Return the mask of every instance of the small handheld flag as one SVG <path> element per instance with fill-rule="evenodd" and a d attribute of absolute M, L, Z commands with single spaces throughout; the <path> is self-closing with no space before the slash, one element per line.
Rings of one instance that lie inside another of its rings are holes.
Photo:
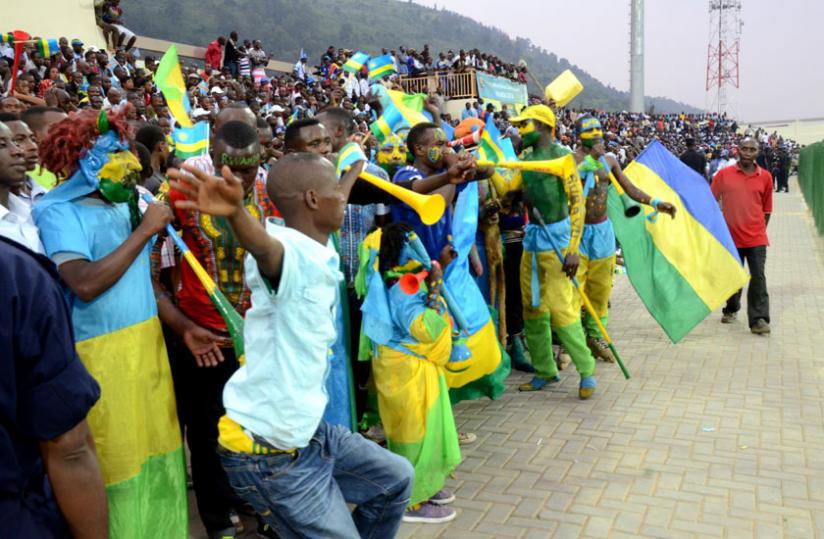
<path fill-rule="evenodd" d="M 171 45 L 159 62 L 155 77 L 156 84 L 165 98 L 170 111 L 179 124 L 185 128 L 191 128 L 193 124 L 189 117 L 191 108 L 178 57 L 176 46 Z"/>
<path fill-rule="evenodd" d="M 208 153 L 209 147 L 209 143 L 210 127 L 208 122 L 205 121 L 194 124 L 191 128 L 178 128 L 172 131 L 172 136 L 175 146 L 175 155 L 179 158 L 183 160 Z"/>
<path fill-rule="evenodd" d="M 37 51 L 42 55 L 44 59 L 49 59 L 53 55 L 58 54 L 60 51 L 57 39 L 39 39 L 36 44 Z"/>
<path fill-rule="evenodd" d="M 396 73 L 394 62 L 391 55 L 387 54 L 376 58 L 372 58 L 367 62 L 368 74 L 370 80 L 376 80 Z"/>
<path fill-rule="evenodd" d="M 366 65 L 370 58 L 368 54 L 358 51 L 350 58 L 347 61 L 343 66 L 343 69 L 348 72 L 357 73 Z"/>

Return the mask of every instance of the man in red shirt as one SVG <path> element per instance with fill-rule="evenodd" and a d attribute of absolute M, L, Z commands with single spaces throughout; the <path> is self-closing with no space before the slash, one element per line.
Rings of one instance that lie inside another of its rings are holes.
<path fill-rule="evenodd" d="M 223 47 L 226 41 L 226 37 L 220 36 L 208 45 L 205 56 L 205 63 L 216 70 L 220 70 L 222 65 L 223 55 Z"/>
<path fill-rule="evenodd" d="M 769 243 L 766 230 L 772 210 L 772 190 L 773 180 L 770 172 L 758 166 L 755 161 L 760 145 L 753 137 L 745 137 L 738 145 L 739 158 L 737 164 L 721 169 L 716 175 L 711 186 L 712 192 L 719 204 L 742 261 L 747 260 L 751 277 L 747 294 L 747 309 L 748 321 L 753 334 L 770 334 L 769 300 L 765 275 L 766 249 Z M 728 300 L 723 312 L 722 323 L 733 323 L 740 308 L 741 289 Z"/>

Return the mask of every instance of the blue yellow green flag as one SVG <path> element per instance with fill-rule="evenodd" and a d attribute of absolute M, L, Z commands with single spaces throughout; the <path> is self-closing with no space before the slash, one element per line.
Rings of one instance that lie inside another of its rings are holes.
<path fill-rule="evenodd" d="M 346 63 L 343 65 L 343 69 L 348 72 L 357 73 L 366 65 L 369 60 L 370 56 L 367 54 L 361 51 L 354 53 L 352 57 L 348 59 Z"/>
<path fill-rule="evenodd" d="M 204 121 L 195 124 L 189 128 L 178 128 L 172 131 L 172 135 L 175 145 L 175 152 L 176 156 L 183 160 L 188 158 L 206 154 L 209 150 L 209 143 L 210 127 L 208 122 Z"/>
<path fill-rule="evenodd" d="M 162 93 L 173 116 L 182 127 L 191 128 L 193 124 L 189 117 L 191 108 L 175 45 L 171 45 L 159 62 L 154 79 L 158 88 Z"/>
<path fill-rule="evenodd" d="M 518 161 L 517 157 L 510 139 L 503 138 L 493 120 L 490 114 L 482 133 L 478 148 L 478 157 L 482 160 L 488 160 L 496 163 L 508 161 Z"/>
<path fill-rule="evenodd" d="M 396 73 L 394 61 L 390 54 L 386 54 L 378 57 L 372 58 L 367 62 L 368 74 L 370 80 L 376 80 Z"/>
<path fill-rule="evenodd" d="M 640 214 L 627 219 L 619 195 L 610 189 L 608 204 L 609 215 L 622 248 L 628 277 L 650 313 L 662 327 L 673 343 L 678 342 L 709 314 L 724 304 L 727 299 L 747 282 L 748 278 L 720 210 L 705 180 L 668 151 L 659 141 L 653 141 L 624 171 L 634 184 L 652 196 L 673 203 L 677 209 L 676 218 L 662 217 L 651 221 Z M 653 209 L 645 205 L 646 214 L 651 214 Z"/>
<path fill-rule="evenodd" d="M 343 146 L 338 153 L 338 157 L 336 163 L 336 170 L 338 177 L 342 176 L 349 167 L 360 161 L 368 161 L 363 150 L 357 142 L 350 142 Z"/>
<path fill-rule="evenodd" d="M 380 88 L 379 94 L 384 111 L 381 117 L 370 125 L 370 129 L 377 139 L 379 143 L 383 143 L 390 135 L 402 128 L 410 128 L 419 123 L 431 121 L 422 111 L 427 96 L 423 94 L 407 94 L 403 92 L 387 89 L 379 85 L 375 86 Z"/>
<path fill-rule="evenodd" d="M 60 49 L 58 44 L 58 40 L 54 39 L 39 39 L 36 44 L 37 49 L 40 53 L 44 59 L 49 59 L 53 55 L 60 53 Z"/>

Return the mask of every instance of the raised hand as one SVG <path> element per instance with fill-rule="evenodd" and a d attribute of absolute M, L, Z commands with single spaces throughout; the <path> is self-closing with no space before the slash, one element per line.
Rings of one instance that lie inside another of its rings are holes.
<path fill-rule="evenodd" d="M 194 167 L 183 164 L 183 171 L 169 168 L 168 175 L 171 179 L 170 186 L 174 189 L 186 195 L 190 199 L 178 201 L 176 207 L 186 210 L 197 210 L 211 215 L 227 217 L 243 210 L 244 192 L 242 180 L 233 174 L 227 165 L 222 168 L 222 178 L 210 175 Z"/>

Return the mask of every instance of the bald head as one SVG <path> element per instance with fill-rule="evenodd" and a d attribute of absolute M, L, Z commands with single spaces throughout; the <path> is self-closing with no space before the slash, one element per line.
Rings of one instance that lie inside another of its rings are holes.
<path fill-rule="evenodd" d="M 290 226 L 297 222 L 314 221 L 316 226 L 333 231 L 340 227 L 345 199 L 340 202 L 337 187 L 338 182 L 334 166 L 322 156 L 307 152 L 289 153 L 273 164 L 269 172 L 267 183 L 267 192 Z"/>

